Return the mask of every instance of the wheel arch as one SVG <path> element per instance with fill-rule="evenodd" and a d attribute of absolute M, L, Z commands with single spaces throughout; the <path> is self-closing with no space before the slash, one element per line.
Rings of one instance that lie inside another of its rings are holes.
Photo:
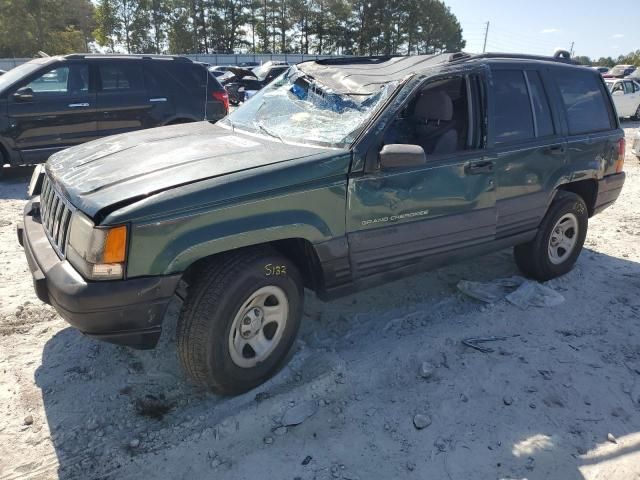
<path fill-rule="evenodd" d="M 589 217 L 593 216 L 595 212 L 595 207 L 598 191 L 598 183 L 596 179 L 587 179 L 563 184 L 558 187 L 558 191 L 571 192 L 581 197 L 587 206 Z"/>
<path fill-rule="evenodd" d="M 224 259 L 224 257 L 230 254 L 236 255 L 244 251 L 255 251 L 263 248 L 265 252 L 274 251 L 289 259 L 296 266 L 300 273 L 305 287 L 316 292 L 321 291 L 324 287 L 324 276 L 323 271 L 317 251 L 313 244 L 308 239 L 297 237 L 270 241 L 246 246 L 231 250 L 208 255 L 198 259 L 189 265 L 185 270 L 183 274 L 183 279 L 189 284 L 202 269 L 214 262 L 218 262 Z"/>

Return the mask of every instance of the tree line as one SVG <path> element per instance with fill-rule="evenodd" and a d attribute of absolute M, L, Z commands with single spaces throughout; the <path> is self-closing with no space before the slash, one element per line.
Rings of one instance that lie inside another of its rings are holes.
<path fill-rule="evenodd" d="M 0 0 L 0 56 L 30 56 L 41 50 L 54 54 L 89 50 L 94 45 L 107 52 L 170 54 L 197 53 L 279 53 L 384 55 L 402 53 L 419 54 L 461 50 L 465 46 L 460 25 L 456 17 L 441 0 L 288 0 L 96 0 Z"/>
<path fill-rule="evenodd" d="M 130 53 L 232 53 L 243 51 L 258 53 L 351 54 L 429 53 L 460 50 L 465 46 L 459 21 L 441 0 L 398 0 L 391 2 L 383 0 L 99 0 L 96 9 L 96 40 L 98 44 L 113 51 L 119 47 Z"/>
<path fill-rule="evenodd" d="M 620 55 L 616 58 L 610 57 L 601 57 L 597 59 L 593 58 L 593 59 L 588 56 L 580 56 L 574 57 L 574 60 L 583 65 L 592 66 L 603 66 L 611 68 L 616 65 L 625 64 L 635 65 L 640 67 L 640 49 L 631 52 L 625 55 Z"/>

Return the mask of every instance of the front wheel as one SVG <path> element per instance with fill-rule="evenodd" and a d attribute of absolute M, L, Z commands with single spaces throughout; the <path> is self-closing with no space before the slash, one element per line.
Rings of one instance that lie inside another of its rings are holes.
<path fill-rule="evenodd" d="M 588 225 L 588 211 L 584 200 L 574 193 L 561 191 L 557 193 L 556 197 L 542 221 L 537 234 L 531 242 L 514 247 L 514 253 L 515 261 L 521 271 L 526 275 L 539 281 L 545 281 L 567 273 L 572 269 L 582 249 L 586 236 Z"/>
<path fill-rule="evenodd" d="M 254 388 L 268 379 L 279 369 L 295 341 L 302 315 L 303 289 L 300 274 L 292 262 L 276 252 L 267 248 L 245 250 L 232 253 L 213 261 L 196 273 L 178 320 L 177 339 L 177 349 L 182 366 L 191 379 L 198 384 L 223 394 L 238 394 Z"/>

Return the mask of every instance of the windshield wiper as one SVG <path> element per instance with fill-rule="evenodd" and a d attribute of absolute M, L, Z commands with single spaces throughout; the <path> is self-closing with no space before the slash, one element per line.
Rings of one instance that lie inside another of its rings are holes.
<path fill-rule="evenodd" d="M 283 143 L 285 143 L 282 137 L 278 134 L 272 131 L 266 127 L 260 122 L 255 123 L 255 124 L 258 128 L 260 130 L 264 132 L 268 135 L 278 139 Z"/>

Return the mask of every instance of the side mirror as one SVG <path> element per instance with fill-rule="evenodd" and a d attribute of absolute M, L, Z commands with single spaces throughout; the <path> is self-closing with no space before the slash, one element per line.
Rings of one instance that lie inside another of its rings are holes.
<path fill-rule="evenodd" d="M 34 97 L 33 89 L 29 88 L 21 88 L 13 94 L 13 96 L 14 100 L 22 102 L 32 101 Z"/>
<path fill-rule="evenodd" d="M 423 165 L 426 164 L 426 155 L 423 148 L 419 145 L 403 144 L 388 144 L 383 147 L 379 154 L 380 164 L 382 169 L 404 168 Z"/>

